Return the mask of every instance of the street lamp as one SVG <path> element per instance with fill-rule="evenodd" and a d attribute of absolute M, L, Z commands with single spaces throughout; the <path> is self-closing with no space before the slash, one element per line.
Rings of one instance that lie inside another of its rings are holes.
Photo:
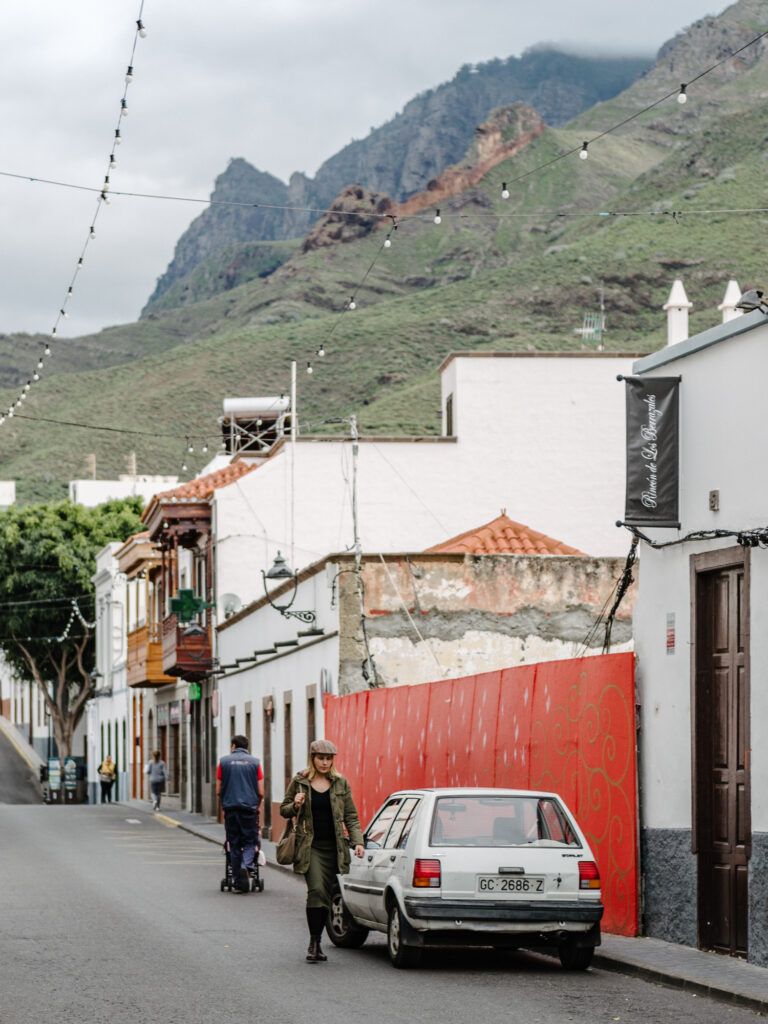
<path fill-rule="evenodd" d="M 287 565 L 279 550 L 273 564 L 267 572 L 261 571 L 265 595 L 270 605 L 284 617 L 288 618 L 292 617 L 311 626 L 315 625 L 316 617 L 314 611 L 300 611 L 291 608 L 297 594 L 298 580 L 298 571 L 292 572 Z M 268 589 L 267 580 L 276 580 L 280 581 L 293 580 L 293 591 L 287 604 L 279 605 L 272 600 Z"/>

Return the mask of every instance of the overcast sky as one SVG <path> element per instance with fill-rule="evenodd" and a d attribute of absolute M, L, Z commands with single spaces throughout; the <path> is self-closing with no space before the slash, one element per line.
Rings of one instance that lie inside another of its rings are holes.
<path fill-rule="evenodd" d="M 295 169 L 313 175 L 322 161 L 392 116 L 416 93 L 450 79 L 462 64 L 515 55 L 536 43 L 553 43 L 585 53 L 646 55 L 698 18 L 725 9 L 723 0 L 648 0 L 632 5 L 613 0 L 543 0 L 528 5 L 519 0 L 258 0 L 145 0 L 142 18 L 149 32 L 137 45 L 117 167 L 109 173 L 113 189 L 206 197 L 231 156 L 240 157 L 286 181 Z M 103 183 L 141 0 L 4 0 L 0 30 L 0 171 L 95 186 Z M 94 195 L 0 176 L 1 242 L 0 331 L 50 331 L 89 231 L 96 203 Z M 99 214 L 96 239 L 90 243 L 59 335 L 76 335 L 135 319 L 172 255 L 175 242 L 202 206 L 116 197 Z"/>

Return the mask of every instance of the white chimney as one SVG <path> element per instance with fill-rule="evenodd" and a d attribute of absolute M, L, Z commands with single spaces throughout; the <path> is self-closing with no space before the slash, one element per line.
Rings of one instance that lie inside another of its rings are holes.
<path fill-rule="evenodd" d="M 662 308 L 668 313 L 668 345 L 673 345 L 688 338 L 688 310 L 692 308 L 692 304 L 688 300 L 683 284 L 680 279 L 675 279 L 667 302 Z"/>
<path fill-rule="evenodd" d="M 723 301 L 718 307 L 718 310 L 722 312 L 722 322 L 725 323 L 730 321 L 741 315 L 743 311 L 736 308 L 736 305 L 739 301 L 741 294 L 741 290 L 736 280 L 731 279 L 728 283 Z"/>

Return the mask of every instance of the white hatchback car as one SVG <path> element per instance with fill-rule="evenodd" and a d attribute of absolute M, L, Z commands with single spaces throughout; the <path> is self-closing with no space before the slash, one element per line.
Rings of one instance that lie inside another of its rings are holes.
<path fill-rule="evenodd" d="M 327 926 L 328 935 L 338 947 L 359 947 L 371 929 L 386 932 L 389 957 L 395 967 L 416 966 L 425 947 L 441 946 L 548 947 L 555 948 L 565 969 L 587 969 L 600 939 L 600 921 L 603 913 L 599 871 L 586 839 L 560 798 L 551 792 L 470 788 L 404 790 L 390 795 L 365 831 L 365 854 L 361 860 L 354 858 L 348 875 L 339 875 Z"/>

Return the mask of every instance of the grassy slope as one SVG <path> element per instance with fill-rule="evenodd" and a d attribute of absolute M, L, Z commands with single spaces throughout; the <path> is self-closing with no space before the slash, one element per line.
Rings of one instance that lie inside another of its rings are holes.
<path fill-rule="evenodd" d="M 573 332 L 584 312 L 596 311 L 598 282 L 604 281 L 608 329 L 606 347 L 619 350 L 651 349 L 664 343 L 666 327 L 661 309 L 674 276 L 681 273 L 694 308 L 692 332 L 714 324 L 727 278 L 736 275 L 743 287 L 762 283 L 765 217 L 708 215 L 675 220 L 662 211 L 764 205 L 766 164 L 760 147 L 768 129 L 768 115 L 757 100 L 768 78 L 760 64 L 720 91 L 723 106 L 697 116 L 697 134 L 660 139 L 659 133 L 627 129 L 594 145 L 588 162 L 571 157 L 512 186 L 508 203 L 499 198 L 500 185 L 579 142 L 585 128 L 549 132 L 517 159 L 494 169 L 482 184 L 446 206 L 439 229 L 428 215 L 400 224 L 391 249 L 381 253 L 359 294 L 355 313 L 339 313 L 378 251 L 383 234 L 296 257 L 274 274 L 155 318 L 65 345 L 102 352 L 100 368 L 46 378 L 25 404 L 24 414 L 154 431 L 146 438 L 66 428 L 24 418 L 0 430 L 2 477 L 17 479 L 22 501 L 58 495 L 66 479 L 83 474 L 85 453 L 96 452 L 100 476 L 124 471 L 123 454 L 137 450 L 140 471 L 178 472 L 187 449 L 183 440 L 162 434 L 214 433 L 223 395 L 278 393 L 288 388 L 288 361 L 314 359 L 315 374 L 300 376 L 300 417 L 305 424 L 358 410 L 364 428 L 384 432 L 438 432 L 439 406 L 436 366 L 453 349 L 563 349 L 581 344 Z M 549 210 L 582 211 L 604 208 L 660 211 L 657 217 L 563 219 Z M 105 362 L 130 349 L 145 358 L 110 367 Z M 732 109 L 747 106 L 750 116 L 728 117 Z M 320 341 L 328 351 L 324 361 L 313 357 Z"/>

